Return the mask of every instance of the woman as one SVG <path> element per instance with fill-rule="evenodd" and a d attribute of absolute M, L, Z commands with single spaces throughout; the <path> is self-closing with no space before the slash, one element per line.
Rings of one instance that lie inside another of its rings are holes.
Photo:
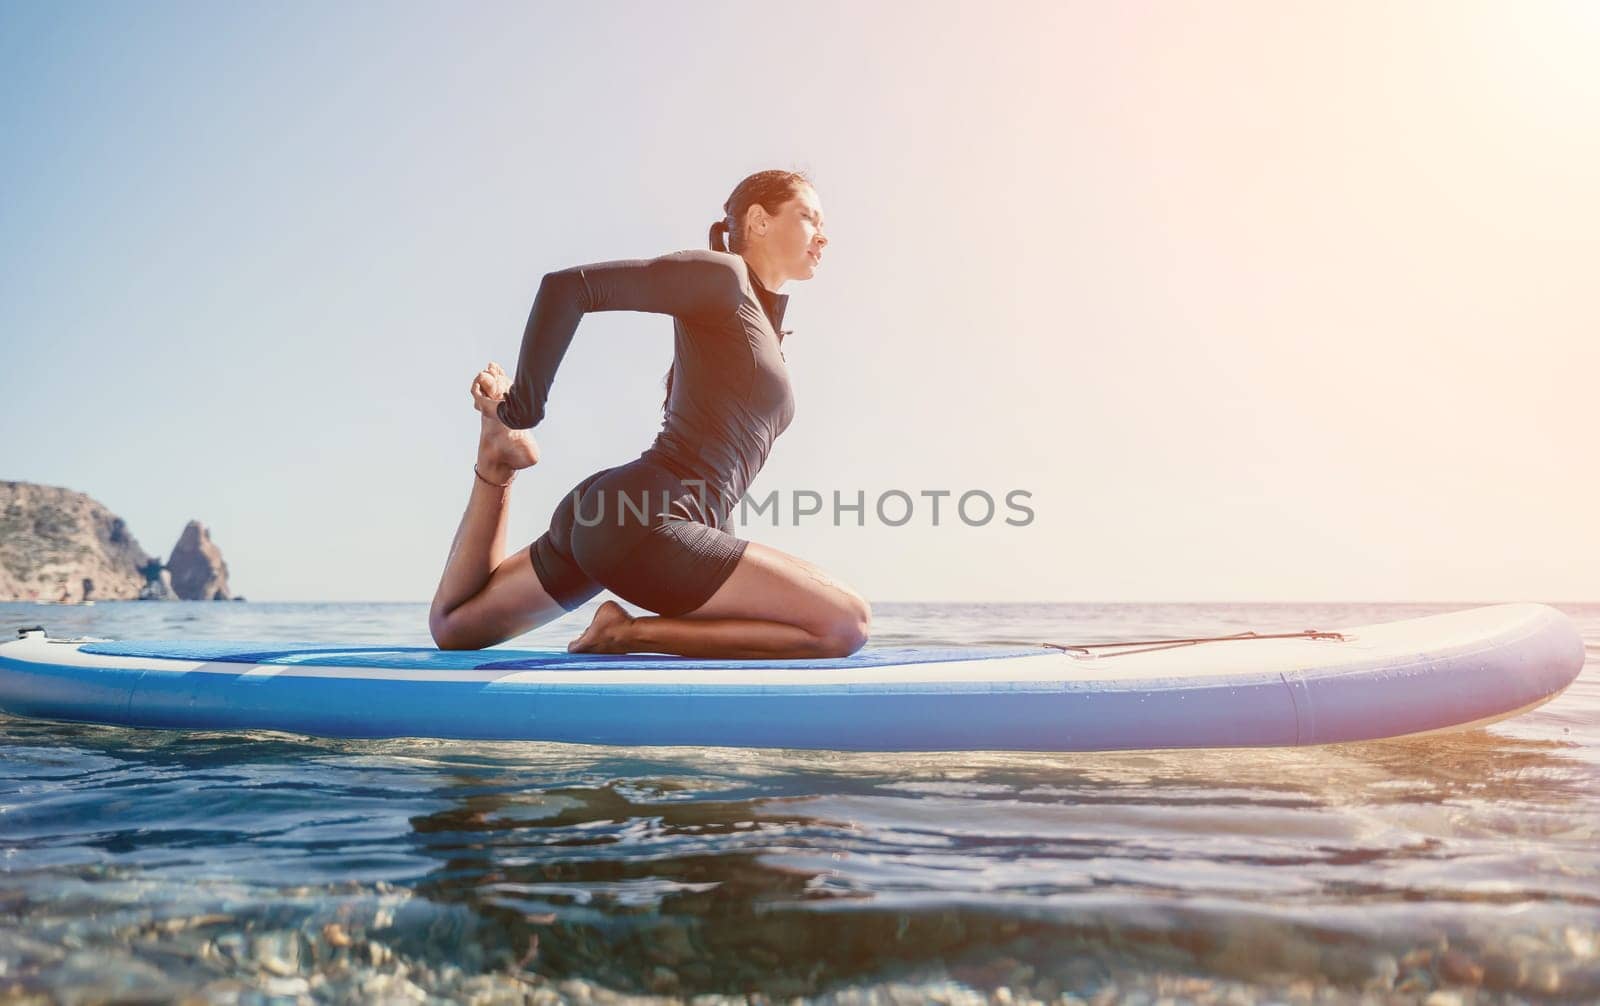
<path fill-rule="evenodd" d="M 724 206 L 726 217 L 711 227 L 711 248 L 565 269 L 545 275 L 528 320 L 514 381 L 494 362 L 476 376 L 470 390 L 482 419 L 474 486 L 430 611 L 430 630 L 441 649 L 473 649 L 503 642 L 575 609 L 605 588 L 657 616 L 632 617 L 615 601 L 606 601 L 568 651 L 606 653 L 653 652 L 707 658 L 778 658 L 847 656 L 867 640 L 871 608 L 861 596 L 808 562 L 724 531 L 726 521 L 794 413 L 781 345 L 785 282 L 811 278 L 827 243 L 818 196 L 804 174 L 766 170 L 742 180 Z M 528 430 L 542 419 L 554 374 L 584 313 L 607 310 L 649 311 L 674 317 L 675 345 L 661 432 L 640 458 L 583 479 L 558 505 L 548 530 L 526 549 L 504 557 L 509 489 L 517 471 L 536 465 L 540 451 Z"/>

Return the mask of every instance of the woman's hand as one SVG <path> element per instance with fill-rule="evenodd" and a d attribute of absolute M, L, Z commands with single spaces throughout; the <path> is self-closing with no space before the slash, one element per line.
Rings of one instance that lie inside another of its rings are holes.
<path fill-rule="evenodd" d="M 498 418 L 497 406 L 504 399 L 510 388 L 510 379 L 499 365 L 491 361 L 488 365 L 475 376 L 470 389 L 476 410 L 487 416 Z"/>

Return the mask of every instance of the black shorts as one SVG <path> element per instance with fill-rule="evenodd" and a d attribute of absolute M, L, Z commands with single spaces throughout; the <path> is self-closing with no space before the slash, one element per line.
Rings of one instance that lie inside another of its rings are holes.
<path fill-rule="evenodd" d="M 557 506 L 549 529 L 529 547 L 534 570 L 544 588 L 566 611 L 574 610 L 606 588 L 630 603 L 664 616 L 682 615 L 702 606 L 730 576 L 749 543 L 720 528 L 727 515 L 717 509 L 709 489 L 683 480 L 659 462 L 644 458 L 598 472 L 579 483 Z"/>

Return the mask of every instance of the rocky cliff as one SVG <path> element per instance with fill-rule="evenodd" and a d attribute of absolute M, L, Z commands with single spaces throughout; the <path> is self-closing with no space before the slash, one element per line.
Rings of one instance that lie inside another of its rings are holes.
<path fill-rule="evenodd" d="M 20 482 L 0 482 L 0 598 L 11 600 L 35 599 L 61 601 L 138 598 L 146 581 L 139 569 L 150 559 L 131 534 L 125 522 L 90 497 L 66 489 Z"/>
<path fill-rule="evenodd" d="M 40 600 L 70 602 L 147 598 L 228 599 L 227 568 L 202 524 L 191 521 L 174 549 L 167 568 L 141 548 L 122 519 L 90 497 L 68 489 L 22 482 L 0 481 L 0 600 Z"/>

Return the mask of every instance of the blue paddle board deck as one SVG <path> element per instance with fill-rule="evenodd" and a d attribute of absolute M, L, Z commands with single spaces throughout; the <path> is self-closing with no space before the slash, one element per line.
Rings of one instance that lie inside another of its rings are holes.
<path fill-rule="evenodd" d="M 18 716 L 152 728 L 274 730 L 329 737 L 424 737 L 627 745 L 684 745 L 874 751 L 995 750 L 1069 751 L 1306 745 L 1376 739 L 1477 726 L 1526 711 L 1554 698 L 1579 674 L 1584 658 L 1583 640 L 1568 616 L 1544 604 L 1506 604 L 1342 630 L 1324 637 L 1234 639 L 1123 652 L 1036 647 L 867 647 L 851 657 L 807 660 L 707 660 L 659 655 L 599 655 L 537 650 L 440 651 L 430 648 L 314 643 L 55 639 L 36 629 L 0 646 L 0 710 Z"/>

